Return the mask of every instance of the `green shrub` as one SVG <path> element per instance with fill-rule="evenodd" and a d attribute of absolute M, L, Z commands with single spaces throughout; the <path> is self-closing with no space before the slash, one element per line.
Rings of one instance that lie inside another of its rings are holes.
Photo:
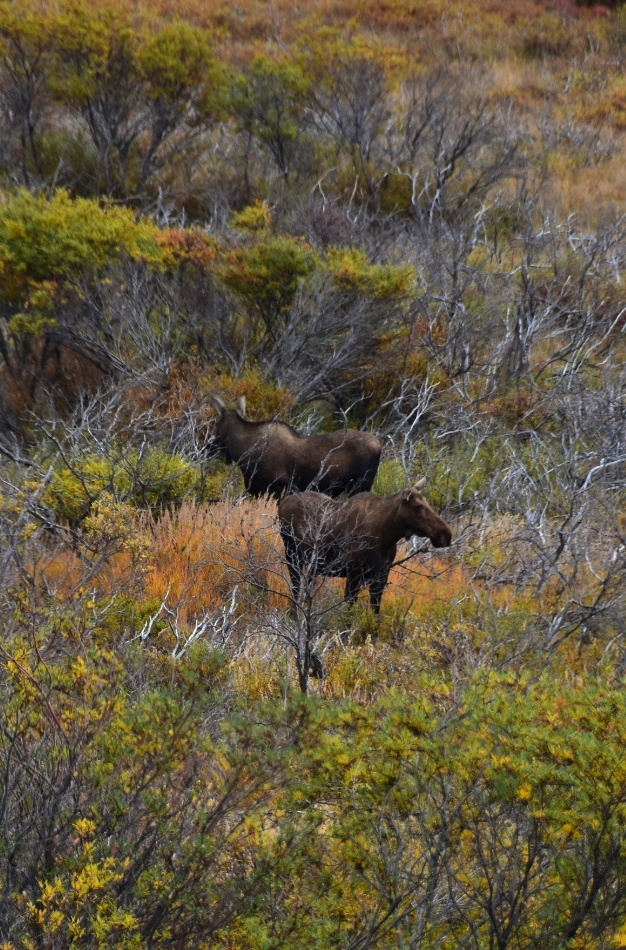
<path fill-rule="evenodd" d="M 462 442 L 450 447 L 449 452 L 439 457 L 428 472 L 428 500 L 438 510 L 449 505 L 463 506 L 471 502 L 478 495 L 484 494 L 488 489 L 492 476 L 502 464 L 502 440 L 494 437 L 482 441 L 478 447 Z"/>
<path fill-rule="evenodd" d="M 200 471 L 180 455 L 172 455 L 157 446 L 142 452 L 136 449 L 128 451 L 116 450 L 107 456 L 94 453 L 82 456 L 57 469 L 41 500 L 62 523 L 77 524 L 82 522 L 89 514 L 94 503 L 106 492 L 117 501 L 125 502 L 139 509 L 148 509 L 157 514 L 169 507 L 178 505 L 198 488 L 200 481 Z"/>
<path fill-rule="evenodd" d="M 383 459 L 380 464 L 372 489 L 378 495 L 385 496 L 393 494 L 409 486 L 410 480 L 410 476 L 401 462 L 396 459 Z"/>

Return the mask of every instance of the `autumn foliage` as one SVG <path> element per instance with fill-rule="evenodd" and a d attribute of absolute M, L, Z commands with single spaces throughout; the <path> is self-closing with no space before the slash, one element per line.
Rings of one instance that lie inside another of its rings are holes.
<path fill-rule="evenodd" d="M 615 3 L 453 0 L 268 3 L 0 1 L 0 950 L 84 948 L 254 950 L 409 948 L 451 950 L 607 950 L 626 946 L 625 645 L 626 600 L 624 362 L 626 7 Z M 453 528 L 453 545 L 437 551 L 420 539 L 401 543 L 377 618 L 363 596 L 351 607 L 343 602 L 343 579 L 320 578 L 294 604 L 273 500 L 246 496 L 240 472 L 215 451 L 213 392 L 231 407 L 244 395 L 250 419 L 281 419 L 305 434 L 349 426 L 376 431 L 384 446 L 374 491 L 385 496 L 427 478 L 425 496 Z M 303 643 L 318 657 L 318 668 L 303 668 Z"/>

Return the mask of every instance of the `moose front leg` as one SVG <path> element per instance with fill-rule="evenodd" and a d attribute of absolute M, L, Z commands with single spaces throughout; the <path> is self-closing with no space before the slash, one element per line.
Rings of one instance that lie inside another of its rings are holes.
<path fill-rule="evenodd" d="M 383 573 L 378 575 L 371 580 L 369 584 L 370 603 L 373 611 L 377 615 L 379 615 L 381 603 L 382 595 L 388 581 L 389 569 Z"/>

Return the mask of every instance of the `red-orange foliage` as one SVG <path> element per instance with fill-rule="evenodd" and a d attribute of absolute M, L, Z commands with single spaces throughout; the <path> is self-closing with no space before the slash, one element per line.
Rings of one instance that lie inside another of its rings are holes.
<path fill-rule="evenodd" d="M 180 266 L 187 263 L 192 263 L 203 269 L 207 268 L 216 258 L 218 254 L 215 244 L 201 229 L 187 229 L 171 228 L 161 232 L 158 236 L 158 243 L 165 252 L 167 260 L 173 266 Z"/>
<path fill-rule="evenodd" d="M 144 521 L 144 529 L 150 538 L 150 567 L 147 577 L 147 595 L 158 600 L 168 596 L 170 603 L 178 603 L 190 615 L 201 610 L 218 609 L 230 600 L 235 585 L 242 590 L 245 602 L 247 587 L 252 598 L 266 594 L 271 605 L 282 606 L 286 603 L 279 591 L 287 591 L 284 577 L 282 544 L 277 532 L 276 507 L 273 501 L 246 499 L 236 504 L 226 501 L 210 505 L 198 505 L 190 501 L 174 512 L 165 514 L 157 521 Z"/>

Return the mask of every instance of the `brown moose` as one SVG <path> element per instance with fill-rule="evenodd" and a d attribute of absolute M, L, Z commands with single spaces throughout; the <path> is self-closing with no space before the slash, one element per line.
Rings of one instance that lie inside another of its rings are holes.
<path fill-rule="evenodd" d="M 254 496 L 268 494 L 278 499 L 286 493 L 311 488 L 333 497 L 345 492 L 349 495 L 370 490 L 377 471 L 381 452 L 381 441 L 371 433 L 350 429 L 307 436 L 302 435 L 289 425 L 278 421 L 251 421 L 246 418 L 245 396 L 238 399 L 236 410 L 228 409 L 219 395 L 211 394 L 208 399 L 219 414 L 213 434 L 213 442 L 223 453 L 227 461 L 237 463 L 242 473 L 247 491 Z"/>
<path fill-rule="evenodd" d="M 408 540 L 414 536 L 429 538 L 435 548 L 450 546 L 452 535 L 450 527 L 427 503 L 421 493 L 424 479 L 417 484 L 389 497 L 381 497 L 369 492 L 360 493 L 344 502 L 335 500 L 316 492 L 308 491 L 283 497 L 278 506 L 281 536 L 284 544 L 294 600 L 298 602 L 304 575 L 346 577 L 345 598 L 349 603 L 355 602 L 361 587 L 368 586 L 372 609 L 379 614 L 382 595 L 396 554 L 397 543 L 402 539 Z"/>

